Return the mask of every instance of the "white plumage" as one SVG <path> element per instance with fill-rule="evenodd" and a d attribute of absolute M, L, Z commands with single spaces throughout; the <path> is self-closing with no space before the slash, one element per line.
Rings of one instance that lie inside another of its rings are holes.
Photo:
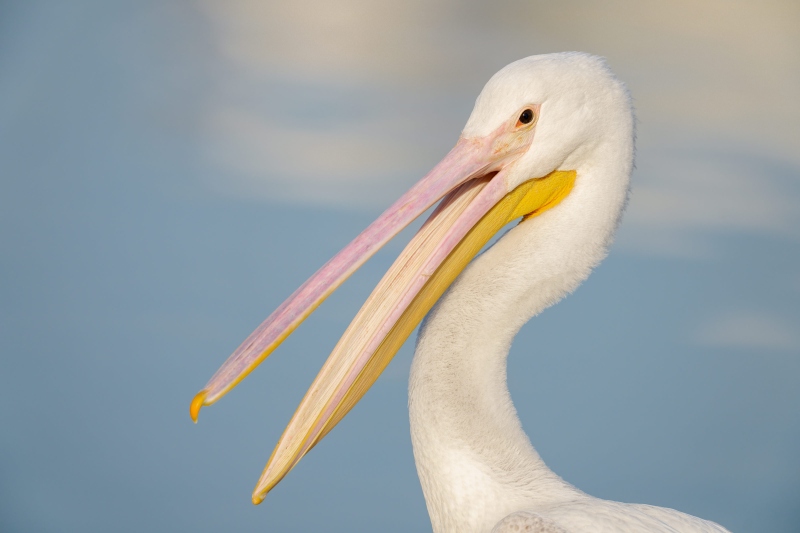
<path fill-rule="evenodd" d="M 578 176 L 573 190 L 557 207 L 517 225 L 467 267 L 424 320 L 412 367 L 409 391 L 411 429 L 415 459 L 435 533 L 476 531 L 654 532 L 725 531 L 722 527 L 670 509 L 605 501 L 588 496 L 559 478 L 544 464 L 523 431 L 506 386 L 506 357 L 514 336 L 526 321 L 576 288 L 605 255 L 625 203 L 633 161 L 634 120 L 627 92 L 599 58 L 581 54 L 557 54 L 527 58 L 507 66 L 491 79 L 480 96 L 463 134 L 482 135 L 492 131 L 507 114 L 527 102 L 543 103 L 536 136 L 527 154 L 518 162 L 516 175 L 525 180 L 554 168 L 576 169 Z"/>
<path fill-rule="evenodd" d="M 256 504 L 339 421 L 374 381 L 421 316 L 481 245 L 459 247 L 474 235 L 501 227 L 506 219 L 525 217 L 484 253 L 468 264 L 437 302 L 423 322 L 412 367 L 409 390 L 410 421 L 415 460 L 435 533 L 542 532 L 724 532 L 718 525 L 670 509 L 597 500 L 563 481 L 544 464 L 522 429 L 506 385 L 506 358 L 513 338 L 526 321 L 577 288 L 606 254 L 626 202 L 634 152 L 634 117 L 628 93 L 600 58 L 577 52 L 531 56 L 502 68 L 485 86 L 455 148 L 439 165 L 306 283 L 244 342 L 193 401 L 191 416 L 229 391 L 289 334 L 334 288 L 404 225 L 445 194 L 447 198 L 385 276 L 340 341 L 293 417 L 253 493 Z M 449 260 L 468 248 L 461 260 Z M 492 217 L 501 224 L 483 224 Z"/>

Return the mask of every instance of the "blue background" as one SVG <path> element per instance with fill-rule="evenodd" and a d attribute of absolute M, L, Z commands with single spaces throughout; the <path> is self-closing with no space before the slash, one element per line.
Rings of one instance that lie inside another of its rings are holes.
<path fill-rule="evenodd" d="M 609 257 L 577 292 L 527 325 L 516 340 L 509 361 L 509 385 L 526 429 L 547 463 L 566 480 L 598 497 L 672 507 L 716 521 L 735 532 L 800 531 L 800 288 L 798 120 L 798 35 L 781 30 L 800 21 L 791 3 L 765 3 L 757 18 L 740 3 L 721 15 L 714 5 L 665 20 L 645 7 L 568 2 L 566 8 L 534 3 L 535 18 L 522 3 L 498 3 L 505 19 L 488 18 L 476 7 L 433 2 L 430 15 L 419 6 L 360 9 L 357 2 L 343 2 L 336 13 L 356 13 L 317 33 L 313 4 L 274 9 L 247 2 L 213 2 L 4 2 L 0 19 L 0 531 L 405 531 L 430 529 L 412 458 L 406 410 L 410 341 L 361 404 L 256 508 L 249 494 L 285 424 L 336 340 L 413 230 L 405 231 L 316 312 L 258 371 L 192 425 L 188 402 L 235 347 L 281 301 L 439 159 L 454 142 L 484 81 L 505 63 L 531 53 L 576 48 L 603 54 L 632 89 L 639 112 L 639 155 L 629 213 Z M 763 60 L 732 67 L 726 39 L 741 18 L 754 28 L 736 40 L 746 49 L 764 34 L 783 36 Z M 304 19 L 309 20 L 320 56 L 259 43 L 259 24 L 279 24 L 302 37 Z M 383 31 L 407 40 L 408 51 L 376 39 L 375 47 L 348 48 L 348 39 Z M 723 94 L 712 84 L 740 68 L 750 72 Z M 704 27 L 707 46 L 682 54 L 693 42 L 692 21 Z M 437 42 L 445 69 L 415 48 Z M 340 161 L 323 157 L 342 142 L 352 153 Z M 294 143 L 272 154 L 266 140 Z M 503 24 L 508 19 L 530 20 L 529 28 Z M 493 31 L 516 36 L 492 41 Z M 604 19 L 580 14 L 602 9 Z M 402 19 L 400 9 L 423 12 Z M 253 131 L 253 147 L 240 144 Z M 640 46 L 638 36 L 656 35 Z"/>

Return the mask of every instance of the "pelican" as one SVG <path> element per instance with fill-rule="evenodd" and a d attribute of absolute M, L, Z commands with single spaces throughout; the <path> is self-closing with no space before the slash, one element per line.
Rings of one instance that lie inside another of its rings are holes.
<path fill-rule="evenodd" d="M 507 389 L 506 358 L 513 338 L 524 323 L 577 288 L 606 254 L 626 203 L 634 153 L 634 117 L 628 91 L 599 57 L 581 53 L 560 53 L 527 57 L 502 68 L 485 85 L 455 147 L 432 170 L 290 296 L 241 345 L 194 398 L 189 412 L 196 422 L 200 407 L 216 402 L 267 357 L 327 296 L 386 242 L 436 202 L 442 200 L 374 290 L 343 335 L 306 394 L 274 450 L 254 490 L 253 501 L 257 504 L 345 415 L 373 383 L 424 316 L 410 374 L 409 409 L 414 457 L 434 532 L 725 532 L 721 526 L 671 509 L 596 499 L 567 483 L 546 466 L 524 433 Z M 493 235 L 515 219 L 520 221 L 485 252 L 475 257 Z"/>

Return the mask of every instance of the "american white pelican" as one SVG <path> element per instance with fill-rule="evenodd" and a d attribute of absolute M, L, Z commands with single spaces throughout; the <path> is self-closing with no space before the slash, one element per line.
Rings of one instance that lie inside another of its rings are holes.
<path fill-rule="evenodd" d="M 285 430 L 253 492 L 256 504 L 334 427 L 370 387 L 426 312 L 412 367 L 409 391 L 410 422 L 415 458 L 434 532 L 540 531 L 545 532 L 726 531 L 718 525 L 669 509 L 595 499 L 563 481 L 544 464 L 521 428 L 506 385 L 506 357 L 513 338 L 523 323 L 576 288 L 605 256 L 626 201 L 634 153 L 634 120 L 629 94 L 600 58 L 576 52 L 527 57 L 502 68 L 485 86 L 455 147 L 437 166 L 295 292 L 238 348 L 191 403 L 191 414 L 195 422 L 201 406 L 216 402 L 260 363 L 329 294 L 383 244 L 440 198 L 444 199 L 377 286 L 334 349 Z M 522 220 L 476 260 L 471 261 L 490 238 L 508 222 Z"/>

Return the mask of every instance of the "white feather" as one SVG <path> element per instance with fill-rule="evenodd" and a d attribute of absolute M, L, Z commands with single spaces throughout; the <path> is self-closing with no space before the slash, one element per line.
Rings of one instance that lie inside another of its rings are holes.
<path fill-rule="evenodd" d="M 724 532 L 720 526 L 670 509 L 605 501 L 591 497 L 562 480 L 544 464 L 522 429 L 506 385 L 506 358 L 514 336 L 525 322 L 575 289 L 606 254 L 626 201 L 634 153 L 634 117 L 628 93 L 600 58 L 577 52 L 529 57 L 511 64 L 494 75 L 481 93 L 463 132 L 464 137 L 487 135 L 523 105 L 542 104 L 533 145 L 508 174 L 509 187 L 556 170 L 577 170 L 575 188 L 558 206 L 515 227 L 467 267 L 425 319 L 420 332 L 410 378 L 409 403 L 414 455 L 435 533 L 456 532 L 524 531 L 605 532 Z"/>

